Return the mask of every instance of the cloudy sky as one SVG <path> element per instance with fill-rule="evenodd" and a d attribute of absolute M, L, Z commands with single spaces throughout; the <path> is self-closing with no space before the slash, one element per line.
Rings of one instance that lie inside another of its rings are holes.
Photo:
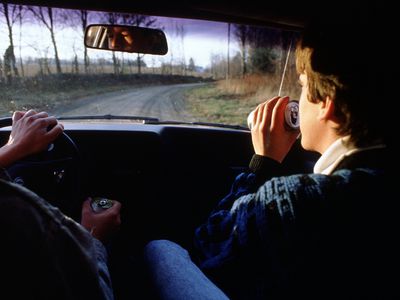
<path fill-rule="evenodd" d="M 183 56 L 187 64 L 190 58 L 194 59 L 196 65 L 206 67 L 210 64 L 210 59 L 211 55 L 216 55 L 227 56 L 227 41 L 228 27 L 227 23 L 161 17 L 157 17 L 157 24 L 162 26 L 166 34 L 170 50 L 168 54 L 164 57 L 147 55 L 145 57 L 145 61 L 149 64 L 159 65 L 163 61 L 170 62 L 172 57 L 174 62 L 182 61 Z M 21 52 L 22 57 L 39 57 L 41 56 L 54 57 L 53 47 L 51 43 L 49 31 L 42 25 L 37 22 L 23 22 L 22 28 L 16 23 L 13 28 L 13 33 L 15 49 L 15 53 L 18 59 Z M 65 26 L 57 26 L 56 39 L 60 58 L 68 60 L 72 59 L 75 52 L 81 60 L 83 57 L 83 39 L 81 31 L 76 28 Z M 2 57 L 8 45 L 8 32 L 4 20 L 4 16 L 0 15 L 0 55 Z M 89 49 L 89 56 L 92 58 L 100 58 L 111 59 L 111 51 L 105 51 Z M 230 54 L 232 55 L 238 50 L 236 42 L 231 38 Z M 180 26 L 183 28 L 183 40 L 181 35 L 177 34 L 176 27 Z M 126 55 L 135 55 L 136 54 L 124 54 L 126 58 Z"/>

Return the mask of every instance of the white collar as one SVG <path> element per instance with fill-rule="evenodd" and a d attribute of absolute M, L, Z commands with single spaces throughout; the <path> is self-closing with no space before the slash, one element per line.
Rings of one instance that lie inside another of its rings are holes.
<path fill-rule="evenodd" d="M 353 144 L 349 142 L 350 136 L 346 136 L 336 140 L 336 141 L 331 144 L 321 156 L 316 163 L 314 167 L 314 173 L 319 173 L 329 175 L 345 157 L 357 152 L 372 149 L 385 147 L 385 145 L 381 144 L 363 148 L 356 148 Z"/>
<path fill-rule="evenodd" d="M 343 159 L 344 155 L 356 147 L 350 147 L 353 145 L 345 141 L 350 137 L 346 136 L 346 137 L 338 139 L 329 146 L 324 152 L 320 158 L 319 158 L 314 167 L 314 173 L 330 174 L 333 169 L 339 161 Z"/>

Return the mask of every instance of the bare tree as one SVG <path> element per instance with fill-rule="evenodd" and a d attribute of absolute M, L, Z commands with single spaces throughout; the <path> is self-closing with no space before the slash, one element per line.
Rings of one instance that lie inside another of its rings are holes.
<path fill-rule="evenodd" d="M 12 65 L 16 64 L 15 63 L 15 58 L 12 53 L 12 46 L 10 45 L 6 50 L 4 54 L 4 72 L 6 83 L 10 84 L 12 81 Z"/>
<path fill-rule="evenodd" d="M 151 58 L 152 73 L 155 74 L 156 72 L 155 66 L 156 62 L 156 60 L 154 56 Z"/>
<path fill-rule="evenodd" d="M 105 73 L 105 67 L 107 63 L 105 59 L 103 58 L 99 58 L 98 60 L 97 58 L 97 63 L 99 71 L 96 73 Z"/>
<path fill-rule="evenodd" d="M 25 10 L 23 6 L 22 5 L 18 5 L 18 9 L 19 13 L 18 12 L 19 30 L 19 58 L 20 62 L 21 76 L 24 77 L 25 75 L 24 67 L 22 57 L 22 50 L 21 52 L 22 46 L 22 21 Z"/>
<path fill-rule="evenodd" d="M 176 36 L 179 38 L 181 46 L 181 75 L 185 75 L 186 70 L 185 51 L 184 44 L 184 40 L 186 33 L 186 31 L 182 23 L 177 23 L 176 22 L 175 27 Z"/>
<path fill-rule="evenodd" d="M 38 57 L 36 60 L 38 64 L 39 68 L 39 70 L 38 75 L 42 76 L 46 74 L 51 74 L 51 70 L 49 66 L 49 60 L 48 56 L 49 48 L 51 46 L 43 47 L 43 45 L 32 44 L 27 45 L 34 50 L 38 55 Z"/>
<path fill-rule="evenodd" d="M 235 23 L 234 28 L 234 34 L 239 42 L 241 55 L 242 57 L 242 78 L 247 72 L 247 43 L 249 28 L 249 26 L 247 25 L 238 24 L 237 26 Z"/>
<path fill-rule="evenodd" d="M 73 46 L 73 50 L 74 54 L 71 65 L 71 73 L 79 74 L 79 64 L 77 52 L 74 44 Z"/>
<path fill-rule="evenodd" d="M 230 76 L 230 45 L 231 27 L 231 23 L 228 23 L 227 41 L 227 67 L 226 76 L 226 80 L 228 80 Z"/>
<path fill-rule="evenodd" d="M 210 72 L 212 75 L 214 79 L 221 79 L 225 77 L 226 75 L 226 61 L 224 56 L 220 54 L 218 54 L 212 53 L 210 57 L 211 66 L 210 67 Z"/>
<path fill-rule="evenodd" d="M 16 77 L 18 77 L 19 73 L 16 64 L 14 49 L 13 32 L 13 27 L 14 25 L 17 21 L 19 17 L 20 11 L 17 5 L 10 5 L 6 3 L 3 3 L 0 10 L 2 14 L 3 14 L 5 18 L 8 31 L 9 41 L 10 45 L 4 59 L 10 60 L 9 61 L 10 67 L 10 71 L 13 72 Z M 11 79 L 12 74 L 9 74 L 9 75 Z"/>
<path fill-rule="evenodd" d="M 32 13 L 36 19 L 37 19 L 49 30 L 51 39 L 53 45 L 56 68 L 57 74 L 61 74 L 62 72 L 60 61 L 58 53 L 57 44 L 55 38 L 55 22 L 56 16 L 59 10 L 58 9 L 54 9 L 51 7 L 28 7 L 28 8 Z"/>
<path fill-rule="evenodd" d="M 59 19 L 65 23 L 68 27 L 78 31 L 78 36 L 79 34 L 82 41 L 85 35 L 86 27 L 88 26 L 90 18 L 96 17 L 96 13 L 86 10 L 83 9 L 79 10 L 74 10 L 70 11 L 65 9 L 60 15 Z M 87 74 L 91 72 L 89 67 L 90 63 L 90 59 L 88 55 L 88 49 L 84 45 L 83 50 L 83 55 L 84 73 Z M 105 13 L 99 13 L 98 15 L 103 16 L 101 15 Z M 78 49 L 72 49 L 79 51 L 79 47 Z M 76 55 L 78 54 L 74 52 Z"/>
<path fill-rule="evenodd" d="M 193 74 L 196 70 L 195 62 L 193 58 L 191 56 L 189 60 L 188 68 L 187 68 L 190 73 L 192 73 L 189 75 L 193 75 Z"/>
<path fill-rule="evenodd" d="M 171 46 L 168 51 L 169 57 L 169 63 L 164 63 L 166 64 L 163 63 L 163 72 L 167 73 L 167 70 L 169 70 L 169 74 L 172 75 L 173 75 L 174 56 L 175 48 L 174 50 Z M 175 28 L 175 21 L 172 19 L 171 18 L 169 27 L 171 28 Z M 173 32 L 170 34 L 173 35 L 177 33 Z M 169 64 L 169 68 L 168 69 L 168 64 Z"/>
<path fill-rule="evenodd" d="M 110 24 L 114 24 L 118 23 L 121 17 L 121 15 L 120 13 L 108 12 L 106 13 L 100 13 L 99 16 L 100 20 L 106 22 Z M 115 51 L 112 51 L 112 58 L 114 74 L 120 74 L 120 61 L 116 56 L 116 55 Z"/>
<path fill-rule="evenodd" d="M 231 55 L 230 62 L 230 74 L 231 78 L 236 78 L 242 75 L 242 60 L 240 52 L 237 52 L 233 55 Z"/>
<path fill-rule="evenodd" d="M 122 20 L 124 24 L 128 25 L 141 26 L 146 27 L 155 26 L 157 19 L 153 17 L 145 15 L 135 14 L 122 14 Z M 138 74 L 142 73 L 141 72 L 141 62 L 144 56 L 137 53 L 137 62 Z"/>
<path fill-rule="evenodd" d="M 0 56 L 0 82 L 2 82 L 3 78 L 3 62 Z"/>
<path fill-rule="evenodd" d="M 89 16 L 89 12 L 86 10 L 78 10 L 77 13 L 80 19 L 82 32 L 84 37 L 84 35 L 85 31 L 88 24 Z M 86 47 L 84 47 L 84 69 L 86 74 L 89 73 L 89 61 L 88 52 Z"/>

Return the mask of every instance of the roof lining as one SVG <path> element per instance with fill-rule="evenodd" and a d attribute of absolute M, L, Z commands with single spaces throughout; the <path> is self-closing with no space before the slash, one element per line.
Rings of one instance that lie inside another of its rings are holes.
<path fill-rule="evenodd" d="M 270 26 L 285 29 L 299 30 L 304 26 L 306 18 L 304 13 L 306 9 L 299 10 L 298 6 L 293 7 L 289 10 L 282 4 L 265 4 L 255 3 L 245 6 L 232 3 L 228 5 L 221 1 L 214 1 L 211 3 L 184 4 L 171 1 L 167 3 L 156 3 L 147 1 L 136 1 L 133 4 L 122 0 L 115 0 L 111 2 L 98 1 L 89 3 L 82 1 L 71 0 L 67 1 L 53 0 L 55 1 L 43 0 L 14 0 L 5 2 L 13 4 L 47 6 L 71 9 L 81 9 L 116 12 L 131 12 L 139 14 L 168 17 L 199 19 L 214 21 Z"/>

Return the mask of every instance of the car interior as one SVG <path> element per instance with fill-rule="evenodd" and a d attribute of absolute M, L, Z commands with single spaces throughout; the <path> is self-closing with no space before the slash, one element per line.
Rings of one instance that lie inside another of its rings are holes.
<path fill-rule="evenodd" d="M 250 131 L 245 127 L 231 128 L 198 123 L 184 124 L 145 122 L 141 123 L 129 122 L 85 122 L 66 118 L 63 122 L 66 131 L 45 152 L 22 160 L 8 169 L 11 179 L 26 186 L 75 219 L 79 221 L 81 205 L 84 198 L 90 195 L 115 199 L 122 203 L 122 223 L 120 231 L 109 246 L 112 254 L 111 260 L 117 270 L 125 258 L 137 252 L 149 241 L 155 239 L 169 239 L 191 251 L 194 229 L 205 220 L 210 212 L 229 191 L 235 176 L 247 170 L 253 151 Z M 315 17 L 325 4 L 302 1 L 290 5 L 278 1 L 246 4 L 224 3 L 220 1 L 193 3 L 166 2 L 159 4 L 142 1 L 97 1 L 90 5 L 80 1 L 5 1 L 11 4 L 36 5 L 73 9 L 93 9 L 98 11 L 139 13 L 168 17 L 200 19 L 268 26 L 299 31 L 311 17 Z M 299 139 L 283 162 L 287 174 L 310 172 L 319 155 L 302 149 Z M 2 145 L 6 142 L 10 133 L 11 117 L 0 119 L 0 138 Z M 124 280 L 116 276 L 115 283 L 116 293 L 121 299 L 128 295 L 117 280 Z M 351 7 L 345 12 L 360 13 L 357 7 Z M 98 47 L 93 43 L 88 47 Z M 332 14 L 338 13 L 333 9 Z"/>

